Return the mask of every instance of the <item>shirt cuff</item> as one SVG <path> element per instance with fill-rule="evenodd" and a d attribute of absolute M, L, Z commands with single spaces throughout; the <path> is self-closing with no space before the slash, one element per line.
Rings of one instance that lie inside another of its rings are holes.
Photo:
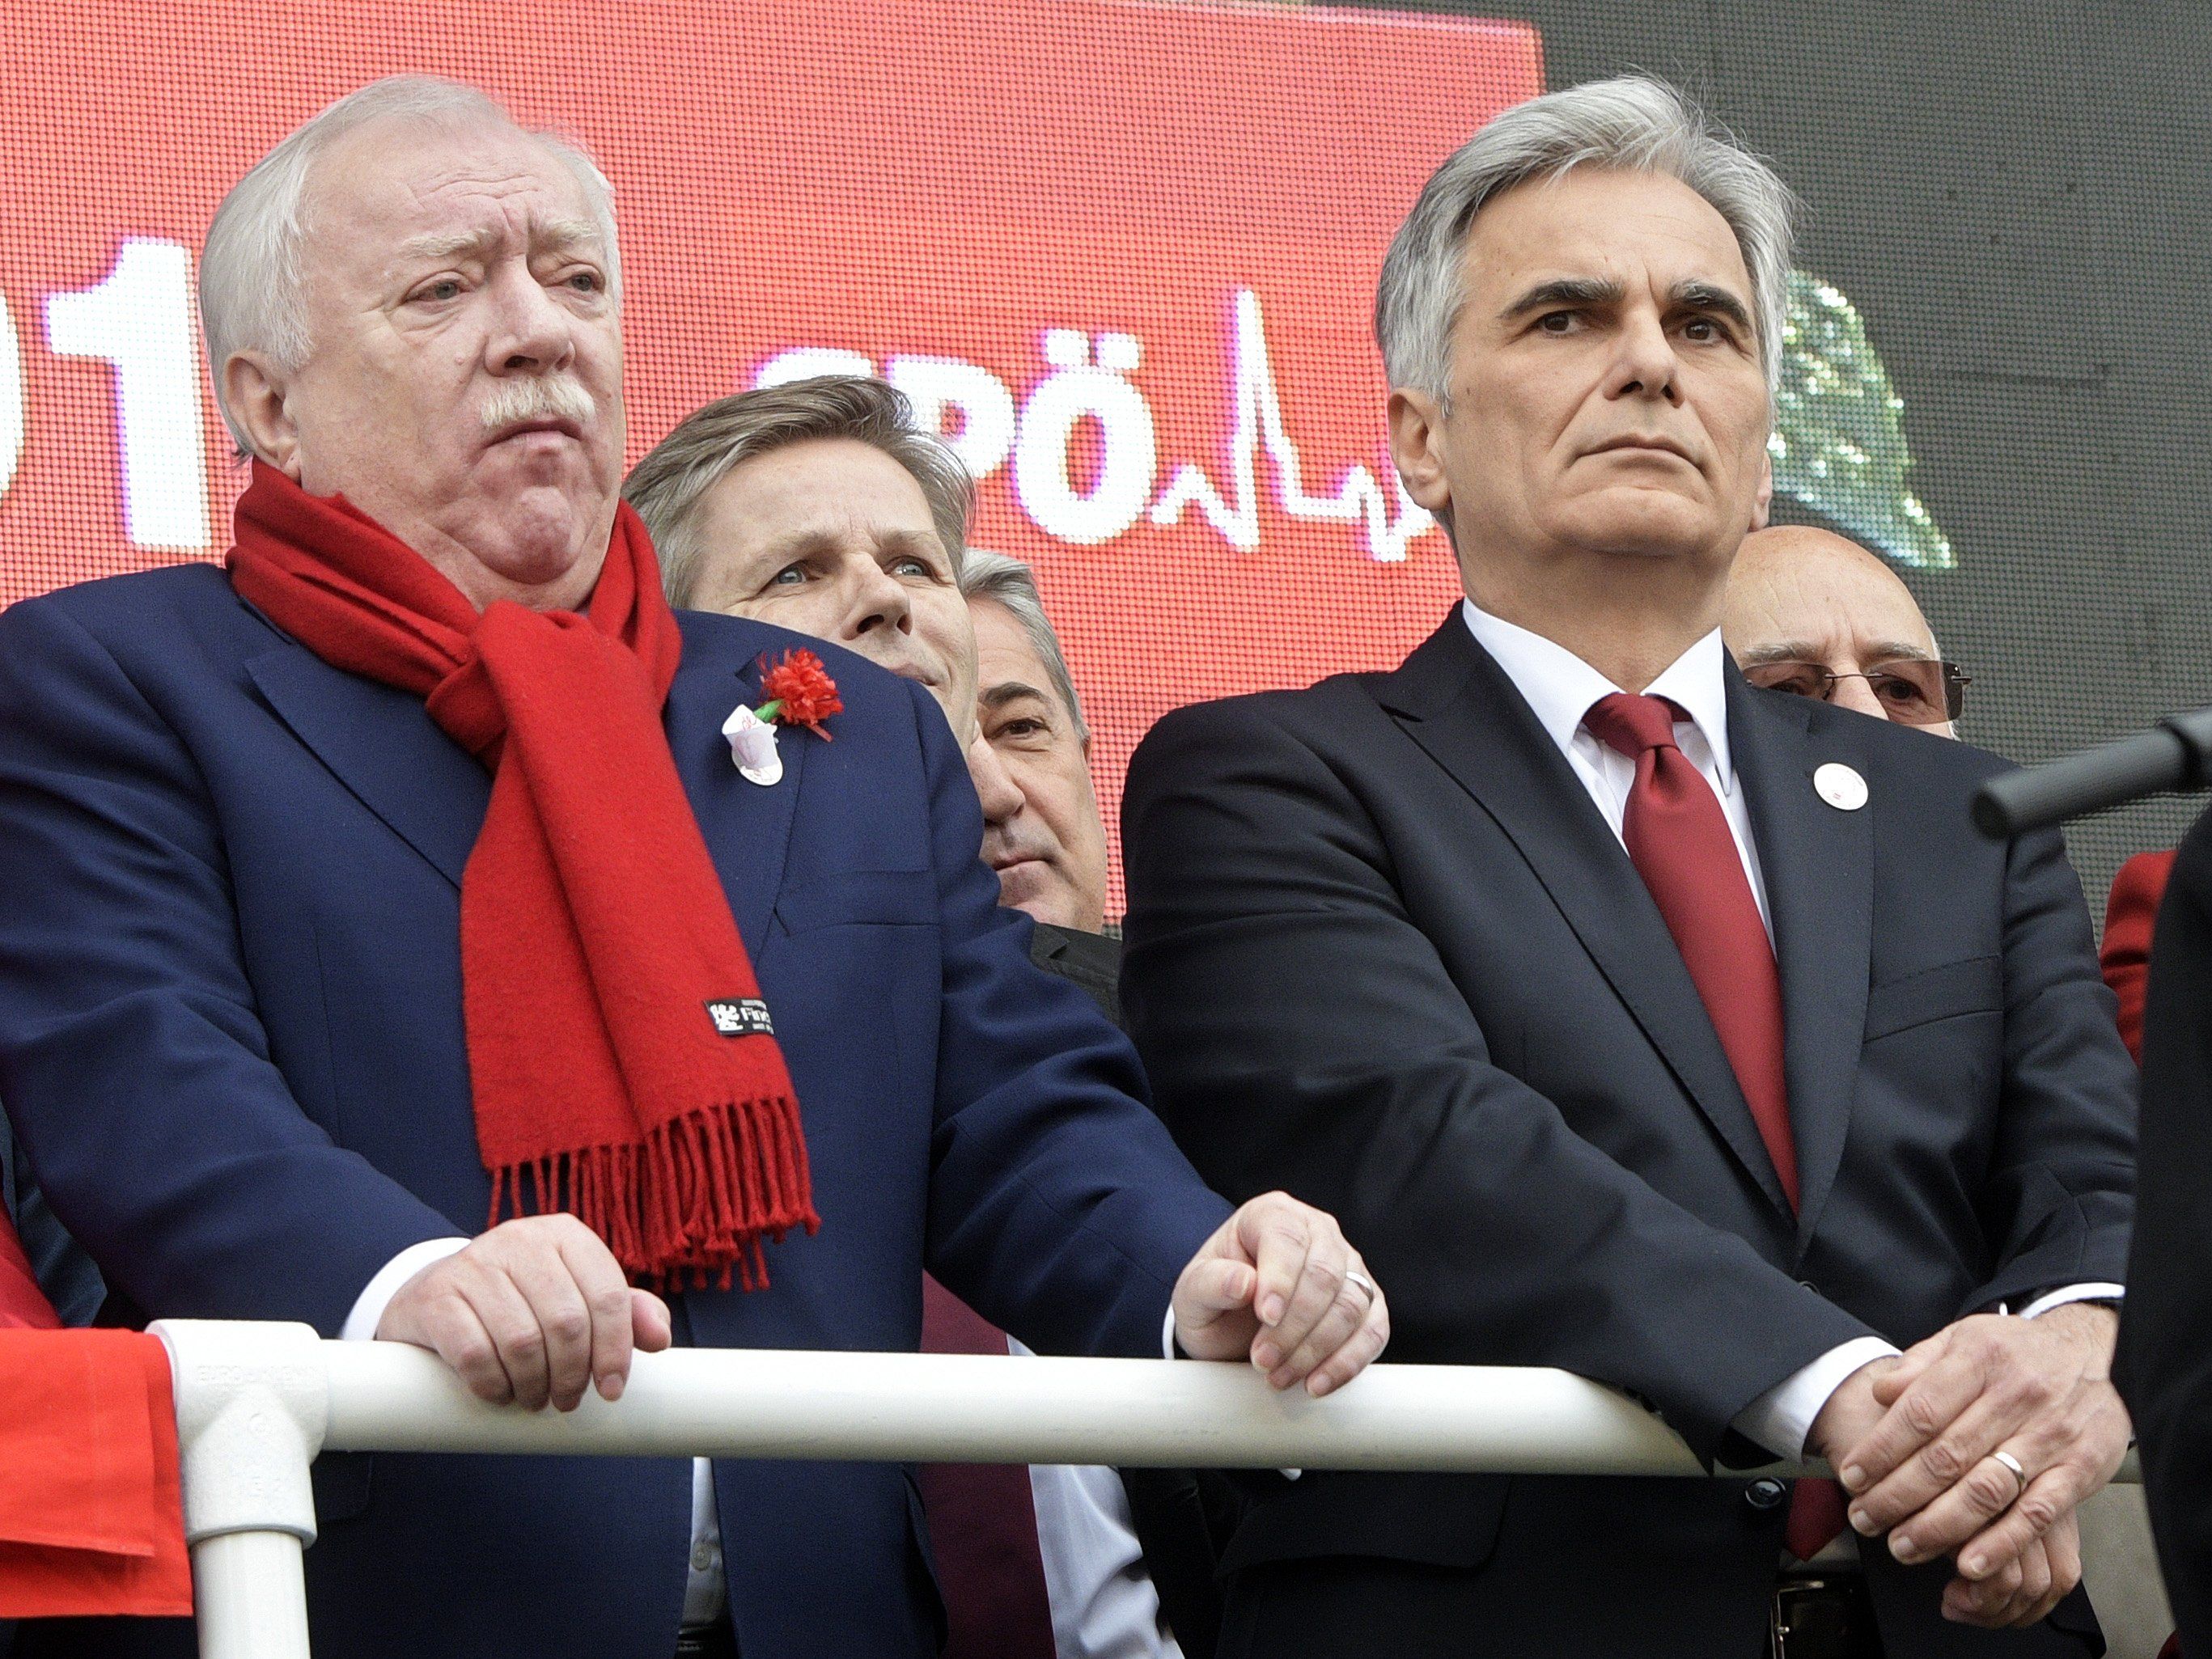
<path fill-rule="evenodd" d="M 2033 1318 L 2072 1303 L 2089 1300 L 2119 1302 L 2124 1299 L 2124 1287 L 2119 1284 L 2103 1282 L 2083 1282 L 2048 1291 L 2027 1304 L 2021 1311 L 2021 1317 Z"/>
<path fill-rule="evenodd" d="M 388 1304 L 410 1279 L 427 1267 L 460 1251 L 472 1241 L 464 1237 L 426 1240 L 403 1249 L 374 1274 L 356 1299 L 340 1330 L 340 1339 L 348 1341 L 374 1340 Z"/>
<path fill-rule="evenodd" d="M 1836 1390 L 1856 1371 L 1875 1360 L 1899 1355 L 1901 1351 L 1881 1338 L 1869 1336 L 1851 1340 L 1833 1349 L 1758 1396 L 1735 1418 L 1731 1426 L 1738 1432 L 1786 1462 L 1803 1457 L 1811 1426 Z"/>

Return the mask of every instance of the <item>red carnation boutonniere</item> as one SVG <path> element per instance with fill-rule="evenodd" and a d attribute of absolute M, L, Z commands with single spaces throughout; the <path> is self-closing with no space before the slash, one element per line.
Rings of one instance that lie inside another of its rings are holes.
<path fill-rule="evenodd" d="M 821 722 L 844 709 L 837 687 L 820 658 L 810 650 L 794 647 L 773 664 L 763 656 L 761 688 L 767 699 L 757 708 L 739 705 L 721 728 L 740 774 L 756 784 L 770 785 L 781 779 L 783 767 L 777 748 L 778 725 L 802 726 L 828 742 L 832 737 Z"/>
<path fill-rule="evenodd" d="M 753 712 L 764 722 L 778 721 L 804 726 L 828 742 L 831 735 L 822 727 L 821 720 L 842 712 L 843 707 L 836 685 L 818 655 L 804 648 L 787 651 L 781 659 L 771 665 L 763 658 L 762 689 L 769 699 Z"/>

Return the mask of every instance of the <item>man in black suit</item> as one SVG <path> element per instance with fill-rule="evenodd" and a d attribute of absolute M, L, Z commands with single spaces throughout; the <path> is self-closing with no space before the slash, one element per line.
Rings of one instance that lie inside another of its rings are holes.
<path fill-rule="evenodd" d="M 2160 1559 L 2185 1654 L 2212 1652 L 2212 816 L 2200 819 L 2178 850 L 2157 915 L 2144 1025 L 2142 1207 L 2130 1263 L 2130 1301 L 2120 1331 L 2120 1384 L 2141 1429 L 2144 1478 Z"/>
<path fill-rule="evenodd" d="M 959 574 L 975 642 L 976 741 L 969 750 L 969 769 L 986 818 L 982 855 L 1000 878 L 1002 905 L 1025 912 L 1035 923 L 1031 959 L 1087 990 L 1118 1024 L 1120 945 L 1103 930 L 1109 874 L 1107 842 L 1091 769 L 1091 740 L 1073 681 L 1031 570 L 1018 559 L 971 548 Z"/>
<path fill-rule="evenodd" d="M 1123 805 L 1128 894 L 1122 999 L 1165 1118 L 1202 1172 L 1231 1194 L 1280 1185 L 1338 1212 L 1392 1285 L 1401 1359 L 1565 1367 L 1639 1395 L 1705 1457 L 1735 1468 L 1798 1455 L 1827 1458 L 1844 1483 L 1312 1474 L 1267 1493 L 1231 1545 L 1224 1655 L 1877 1655 L 2101 1652 L 2079 1579 L 2073 1507 L 2114 1472 L 2129 1431 L 2107 1374 L 2131 1200 L 2134 1091 L 2077 884 L 2055 834 L 1997 848 L 1971 832 L 1966 804 L 1996 758 L 1814 700 L 1752 690 L 1725 657 L 1718 626 L 1729 565 L 1761 503 L 1790 234 L 1782 184 L 1668 88 L 1633 77 L 1557 93 L 1504 114 L 1438 169 L 1394 243 L 1376 304 L 1394 455 L 1407 490 L 1451 533 L 1469 600 L 1397 670 L 1181 711 L 1159 723 L 1133 761 Z"/>

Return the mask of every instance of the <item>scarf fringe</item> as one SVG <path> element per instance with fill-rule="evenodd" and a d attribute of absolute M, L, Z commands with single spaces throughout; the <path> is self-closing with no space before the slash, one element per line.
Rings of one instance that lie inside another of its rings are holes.
<path fill-rule="evenodd" d="M 730 1287 L 733 1278 L 747 1291 L 768 1287 L 764 1243 L 781 1243 L 793 1226 L 815 1234 L 821 1224 L 811 1203 L 808 1157 L 795 1098 L 787 1095 L 703 1107 L 667 1121 L 641 1142 L 603 1145 L 495 1168 L 489 1224 L 526 1215 L 571 1212 L 601 1237 L 630 1278 L 661 1290 Z"/>

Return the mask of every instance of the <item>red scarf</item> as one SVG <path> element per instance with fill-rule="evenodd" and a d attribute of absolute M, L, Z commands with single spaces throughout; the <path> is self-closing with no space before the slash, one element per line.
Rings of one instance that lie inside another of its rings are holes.
<path fill-rule="evenodd" d="M 491 1218 L 567 1210 L 600 1234 L 630 1274 L 656 1281 L 728 1282 L 733 1264 L 748 1290 L 766 1285 L 762 1240 L 817 1226 L 798 1105 L 744 946 L 675 767 L 660 719 L 682 646 L 643 523 L 623 504 L 587 612 L 537 612 L 503 600 L 482 613 L 428 562 L 341 497 L 317 498 L 259 462 L 237 508 L 230 572 L 238 592 L 331 665 L 423 696 L 432 719 L 493 772 L 490 804 L 461 881 L 460 933 L 465 1030 L 478 1146 L 493 1181 Z"/>

